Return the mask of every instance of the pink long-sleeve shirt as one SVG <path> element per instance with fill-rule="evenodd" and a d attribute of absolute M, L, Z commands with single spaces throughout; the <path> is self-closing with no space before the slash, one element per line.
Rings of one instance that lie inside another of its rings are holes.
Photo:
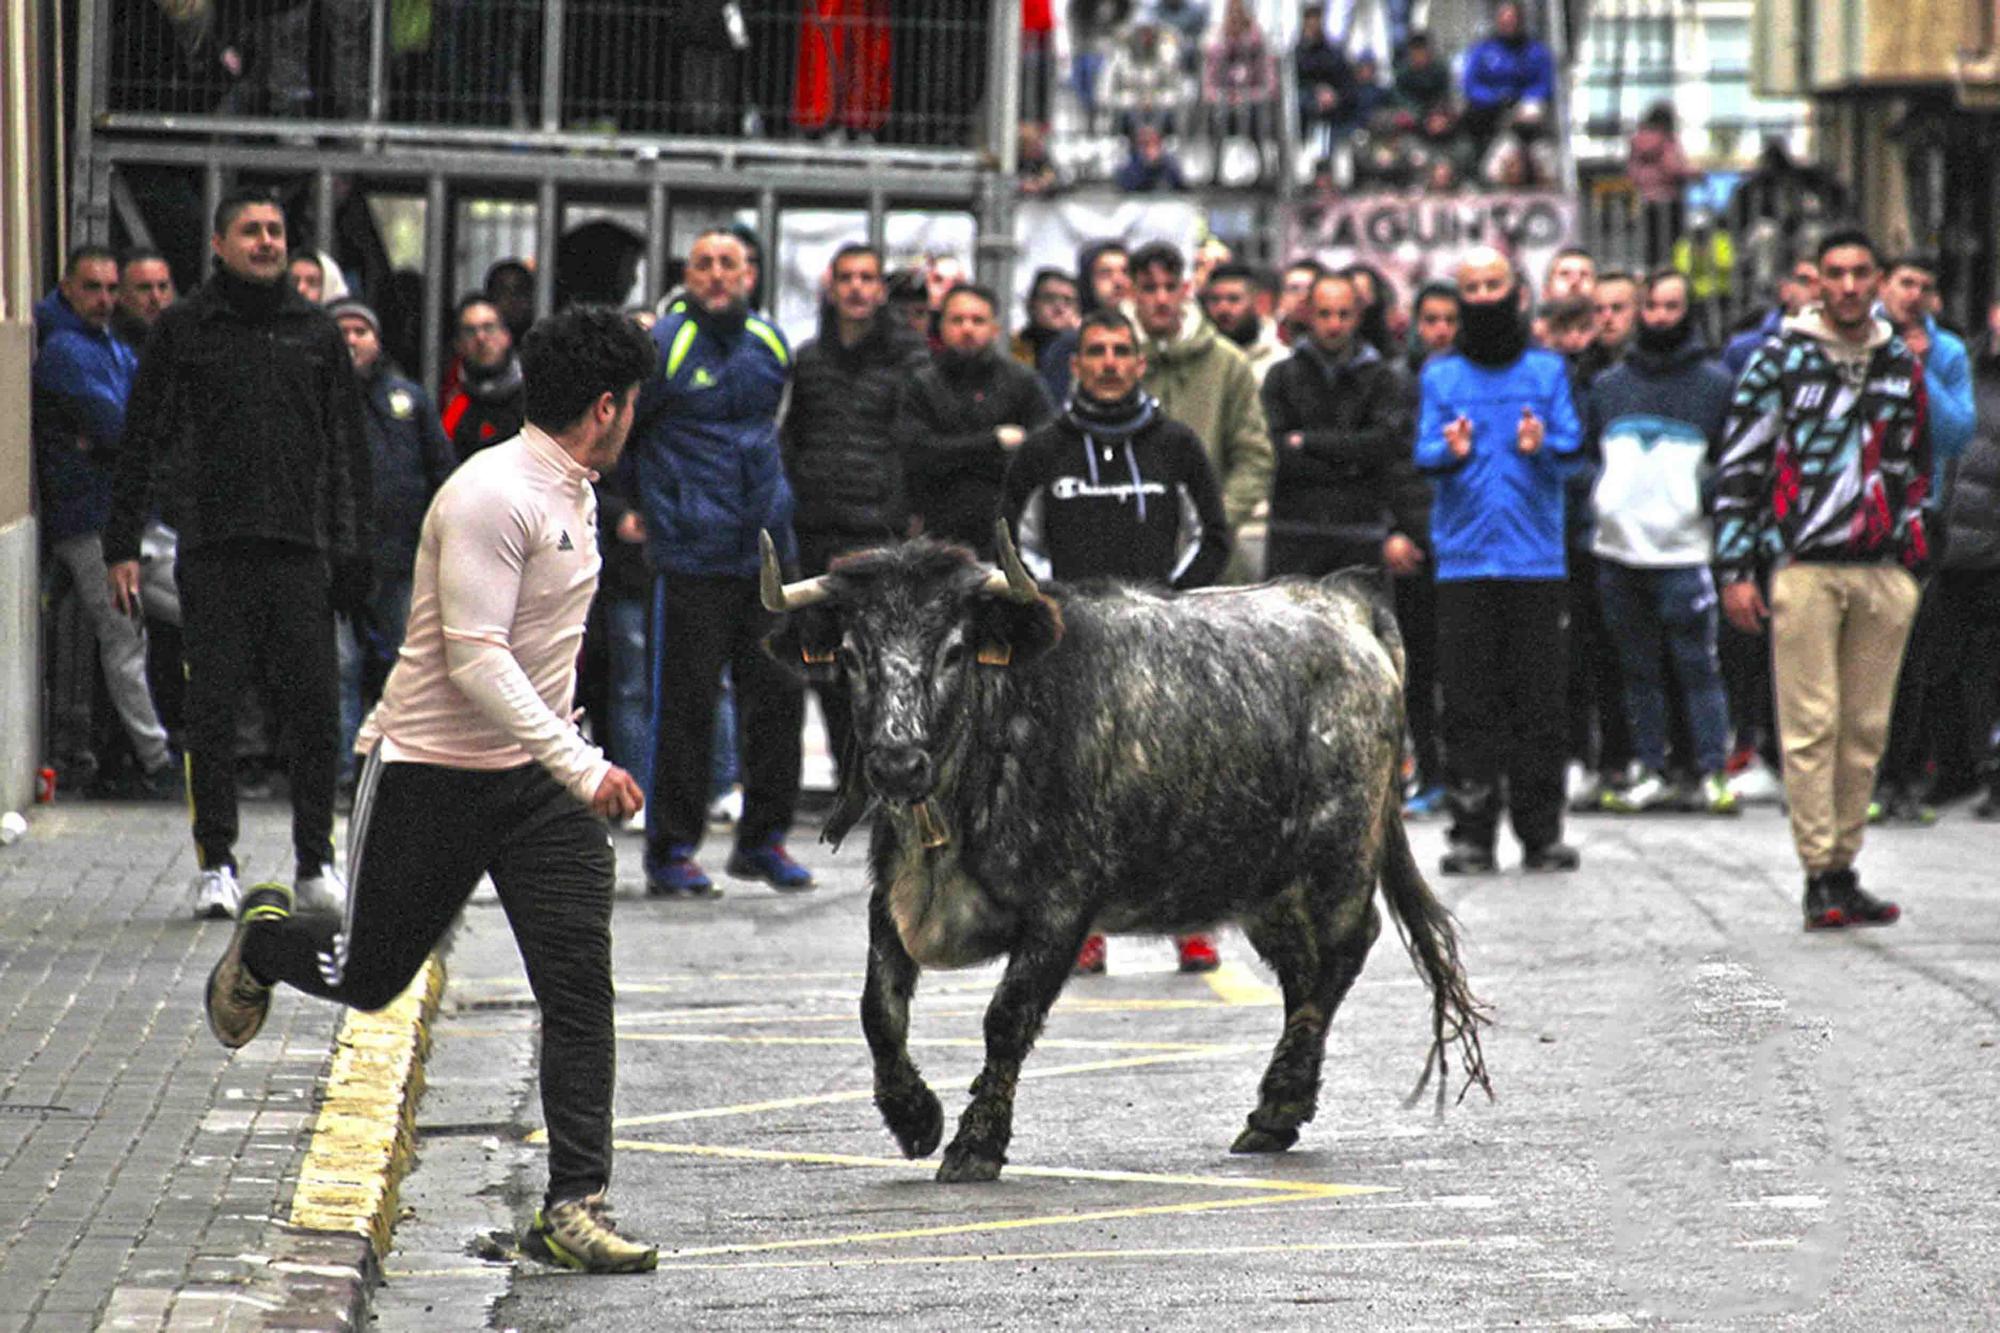
<path fill-rule="evenodd" d="M 577 657 L 600 566 L 592 472 L 574 461 L 541 429 L 529 424 L 518 437 L 473 455 L 439 490 L 423 523 L 405 640 L 379 704 L 361 729 L 356 748 L 365 751 L 380 741 L 383 761 L 421 763 L 492 772 L 538 761 L 581 800 L 589 803 L 611 767 L 600 749 L 588 743 L 569 720 L 575 691 Z"/>

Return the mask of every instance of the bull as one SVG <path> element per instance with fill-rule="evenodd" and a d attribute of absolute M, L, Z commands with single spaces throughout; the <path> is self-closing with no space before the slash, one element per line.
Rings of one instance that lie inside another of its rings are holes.
<path fill-rule="evenodd" d="M 865 817 L 870 827 L 869 954 L 861 1010 L 879 1112 L 906 1157 L 927 1157 L 941 1142 L 944 1111 L 907 1049 L 909 1011 L 921 969 L 967 967 L 1005 955 L 1008 962 L 984 1017 L 985 1061 L 936 1177 L 947 1182 L 995 1180 L 1007 1158 L 1018 1075 L 1089 931 L 1183 933 L 1235 921 L 1280 980 L 1286 1020 L 1235 1153 L 1284 1152 L 1315 1113 L 1328 1025 L 1379 934 L 1378 880 L 1432 999 L 1432 1044 L 1413 1102 L 1436 1072 L 1442 1110 L 1449 1052 L 1458 1049 L 1467 1081 L 1491 1093 L 1477 1034 L 1487 1017 L 1464 977 L 1453 920 L 1421 877 L 1401 822 L 1398 774 L 1403 728 L 1401 637 L 1374 581 L 1358 573 L 1175 596 L 1116 586 L 1042 589 L 1024 569 L 1003 520 L 997 527 L 998 570 L 959 548 L 924 540 L 848 555 L 818 577 L 785 585 L 767 534 L 761 598 L 784 617 L 766 646 L 809 679 L 843 681 L 853 704 L 848 801 L 827 826 L 835 842 Z"/>

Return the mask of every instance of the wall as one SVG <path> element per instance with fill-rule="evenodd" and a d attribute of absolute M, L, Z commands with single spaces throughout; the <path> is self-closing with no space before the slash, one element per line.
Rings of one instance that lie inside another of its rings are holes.
<path fill-rule="evenodd" d="M 50 173 L 50 125 L 44 113 L 42 6 L 0 4 L 0 809 L 19 809 L 29 800 L 38 759 L 41 706 L 38 544 L 35 520 L 30 513 L 30 462 L 28 424 L 31 311 L 50 244 L 43 223 L 44 184 Z"/>

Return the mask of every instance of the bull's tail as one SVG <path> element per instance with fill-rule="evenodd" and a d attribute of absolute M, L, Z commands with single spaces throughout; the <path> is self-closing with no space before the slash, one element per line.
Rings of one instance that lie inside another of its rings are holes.
<path fill-rule="evenodd" d="M 1433 1041 L 1422 1075 L 1405 1104 L 1413 1107 L 1436 1075 L 1437 1112 L 1444 1113 L 1450 1049 L 1456 1045 L 1466 1077 L 1457 1099 L 1461 1102 L 1475 1084 L 1492 1099 L 1494 1095 L 1483 1057 L 1478 1028 L 1491 1022 L 1489 1010 L 1471 991 L 1458 947 L 1456 921 L 1428 886 L 1416 862 L 1404 827 L 1398 794 L 1393 783 L 1385 807 L 1381 878 L 1384 892 L 1408 952 L 1420 975 L 1430 984 L 1433 997 Z"/>

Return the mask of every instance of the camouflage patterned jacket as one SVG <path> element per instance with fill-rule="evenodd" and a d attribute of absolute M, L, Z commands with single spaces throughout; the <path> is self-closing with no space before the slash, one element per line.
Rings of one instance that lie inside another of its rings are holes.
<path fill-rule="evenodd" d="M 1737 382 L 1715 488 L 1716 561 L 1722 582 L 1745 581 L 1780 559 L 1856 563 L 1898 562 L 1919 575 L 1930 556 L 1922 511 L 1931 473 L 1928 401 L 1922 365 L 1881 321 L 1865 344 L 1845 344 L 1810 308 L 1756 352 Z"/>

